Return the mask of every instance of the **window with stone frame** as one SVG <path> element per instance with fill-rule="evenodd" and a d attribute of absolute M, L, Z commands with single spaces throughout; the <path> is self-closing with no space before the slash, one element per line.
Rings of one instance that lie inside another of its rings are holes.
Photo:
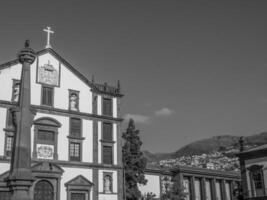
<path fill-rule="evenodd" d="M 84 139 L 82 136 L 82 120 L 78 118 L 70 118 L 70 130 L 68 138 L 69 138 L 69 160 L 72 161 L 82 161 L 82 142 Z"/>
<path fill-rule="evenodd" d="M 12 102 L 17 102 L 19 101 L 20 87 L 20 80 L 14 79 L 13 79 L 12 94 Z"/>
<path fill-rule="evenodd" d="M 103 172 L 103 193 L 113 193 L 113 182 L 112 173 L 110 172 Z"/>
<path fill-rule="evenodd" d="M 103 111 L 102 114 L 108 116 L 112 116 L 112 99 L 110 98 L 103 98 L 103 105 L 102 103 L 103 107 Z"/>
<path fill-rule="evenodd" d="M 70 132 L 69 136 L 73 138 L 79 138 L 77 139 L 81 138 L 82 134 L 82 120 L 78 118 L 70 118 Z"/>
<path fill-rule="evenodd" d="M 58 156 L 57 148 L 58 144 L 58 130 L 61 126 L 61 124 L 56 120 L 52 118 L 47 117 L 43 117 L 38 119 L 34 121 L 34 137 L 33 158 L 43 159 L 56 160 L 57 160 Z"/>
<path fill-rule="evenodd" d="M 69 88 L 69 110 L 75 111 L 79 111 L 79 91 L 71 90 Z"/>
<path fill-rule="evenodd" d="M 265 189 L 263 173 L 263 165 L 253 165 L 249 167 L 248 167 L 250 179 L 252 193 L 254 197 L 258 197 L 266 195 L 265 193 Z"/>
<path fill-rule="evenodd" d="M 102 147 L 103 163 L 103 164 L 112 165 L 113 163 L 113 145 L 111 144 L 103 144 Z"/>
<path fill-rule="evenodd" d="M 77 141 L 79 142 L 70 141 L 69 144 L 69 160 L 72 161 L 81 161 L 81 142 Z"/>
<path fill-rule="evenodd" d="M 54 96 L 54 88 L 49 86 L 42 85 L 42 89 L 41 104 L 45 106 L 53 106 Z"/>

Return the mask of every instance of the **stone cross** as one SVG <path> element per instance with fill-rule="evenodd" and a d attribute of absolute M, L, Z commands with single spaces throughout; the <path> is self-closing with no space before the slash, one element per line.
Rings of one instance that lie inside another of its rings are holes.
<path fill-rule="evenodd" d="M 53 34 L 55 32 L 51 30 L 51 27 L 47 27 L 47 29 L 43 29 L 43 31 L 47 32 L 47 43 L 45 48 L 52 48 L 52 46 L 50 44 L 50 34 Z"/>

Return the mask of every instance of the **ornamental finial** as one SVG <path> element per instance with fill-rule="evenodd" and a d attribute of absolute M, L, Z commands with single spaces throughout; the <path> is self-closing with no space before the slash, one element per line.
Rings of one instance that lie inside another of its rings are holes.
<path fill-rule="evenodd" d="M 24 47 L 26 48 L 29 48 L 30 46 L 30 40 L 28 39 L 26 40 L 25 41 Z"/>

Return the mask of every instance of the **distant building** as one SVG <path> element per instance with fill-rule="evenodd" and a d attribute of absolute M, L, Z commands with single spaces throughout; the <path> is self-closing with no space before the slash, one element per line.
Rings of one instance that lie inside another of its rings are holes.
<path fill-rule="evenodd" d="M 240 160 L 241 173 L 242 193 L 246 199 L 256 200 L 267 199 L 267 145 L 263 145 L 247 150 L 243 150 L 243 147 L 238 155 Z"/>
<path fill-rule="evenodd" d="M 236 172 L 229 172 L 214 170 L 199 168 L 180 166 L 169 171 L 161 170 L 147 170 L 146 173 L 147 184 L 139 186 L 140 189 L 143 195 L 144 194 L 152 192 L 156 195 L 156 198 L 160 198 L 163 193 L 170 188 L 172 180 L 180 181 L 180 184 L 184 186 L 184 191 L 187 195 L 186 200 L 234 200 L 234 192 L 238 187 L 240 183 L 240 174 Z"/>

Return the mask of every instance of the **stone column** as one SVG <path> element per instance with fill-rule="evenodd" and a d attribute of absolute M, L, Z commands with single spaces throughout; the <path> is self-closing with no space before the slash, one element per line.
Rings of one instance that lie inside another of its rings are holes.
<path fill-rule="evenodd" d="M 205 178 L 201 178 L 201 199 L 204 200 L 206 199 L 206 187 Z"/>
<path fill-rule="evenodd" d="M 31 96 L 30 81 L 31 81 L 30 74 L 30 65 L 34 62 L 35 58 L 35 53 L 29 46 L 29 42 L 28 39 L 25 43 L 25 47 L 19 52 L 18 57 L 19 61 L 22 65 L 22 71 L 20 87 L 19 105 L 18 109 L 12 111 L 16 127 L 16 134 L 14 140 L 10 171 L 8 179 L 8 184 L 11 190 L 11 200 L 30 200 L 29 188 L 31 187 L 33 180 L 31 169 L 31 128 L 33 121 L 34 115 L 30 107 Z"/>
<path fill-rule="evenodd" d="M 93 200 L 98 200 L 99 194 L 99 170 L 97 168 L 93 168 L 93 185 L 94 183 L 93 188 Z"/>
<path fill-rule="evenodd" d="M 213 178 L 211 181 L 211 189 L 212 199 L 216 199 L 216 180 Z"/>
<path fill-rule="evenodd" d="M 191 196 L 193 200 L 196 198 L 195 195 L 195 178 L 193 175 L 190 179 L 191 187 Z"/>

